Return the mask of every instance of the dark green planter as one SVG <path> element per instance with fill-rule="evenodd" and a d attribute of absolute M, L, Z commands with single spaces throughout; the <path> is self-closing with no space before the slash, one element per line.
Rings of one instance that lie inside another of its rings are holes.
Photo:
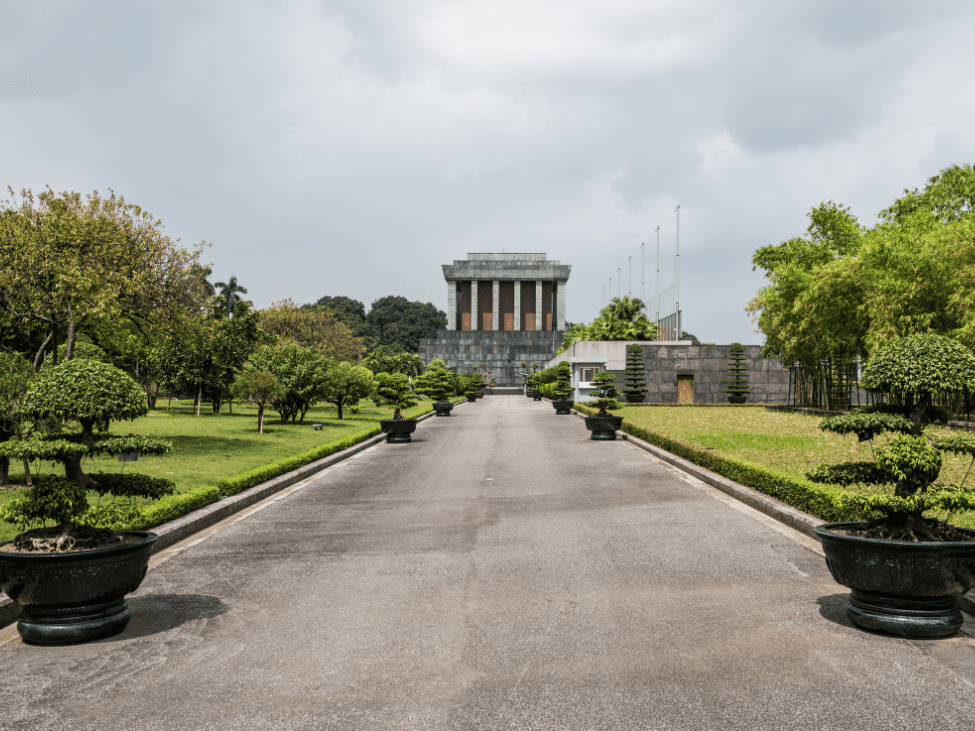
<path fill-rule="evenodd" d="M 617 439 L 616 431 L 621 428 L 623 417 L 619 416 L 592 416 L 584 418 L 587 429 L 591 431 L 591 440 L 613 440 Z"/>
<path fill-rule="evenodd" d="M 146 574 L 150 552 L 158 536 L 152 533 L 131 531 L 123 534 L 138 537 L 136 542 L 94 550 L 55 554 L 4 553 L 0 543 L 0 587 L 9 597 L 23 606 L 23 613 L 16 627 L 24 641 L 45 645 L 72 644 L 118 634 L 127 626 L 131 615 L 124 597 L 138 588 Z"/>
<path fill-rule="evenodd" d="M 434 403 L 433 406 L 435 410 L 435 415 L 438 417 L 450 417 L 454 404 L 448 401 Z"/>
<path fill-rule="evenodd" d="M 551 402 L 556 411 L 556 415 L 570 415 L 572 407 L 574 406 L 574 400 L 557 400 Z"/>
<path fill-rule="evenodd" d="M 478 400 L 479 399 L 483 398 L 484 394 L 484 391 L 479 391 L 475 392 L 475 396 Z"/>
<path fill-rule="evenodd" d="M 847 613 L 855 624 L 861 627 L 913 638 L 931 638 L 951 635 L 962 625 L 963 619 L 958 607 L 958 598 L 975 584 L 975 542 L 916 542 L 872 539 L 835 533 L 832 529 L 856 527 L 862 523 L 829 523 L 814 529 L 822 543 L 828 568 L 837 582 L 852 589 Z M 975 536 L 975 531 L 960 529 L 967 534 Z"/>
<path fill-rule="evenodd" d="M 472 403 L 476 401 L 476 394 L 472 393 L 468 393 L 470 394 L 466 394 L 466 397 L 467 401 Z"/>
<path fill-rule="evenodd" d="M 730 404 L 743 404 L 747 402 L 748 395 L 728 395 L 728 400 Z"/>
<path fill-rule="evenodd" d="M 415 431 L 417 422 L 416 419 L 404 419 L 400 420 L 380 420 L 381 430 L 386 434 L 386 443 L 408 443 L 412 441 L 411 434 Z"/>

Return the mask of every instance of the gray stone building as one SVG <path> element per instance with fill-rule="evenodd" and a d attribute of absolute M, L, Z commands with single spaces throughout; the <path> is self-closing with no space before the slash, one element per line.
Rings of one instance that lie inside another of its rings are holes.
<path fill-rule="evenodd" d="M 725 391 L 727 386 L 730 345 L 707 345 L 695 346 L 689 341 L 670 341 L 650 342 L 638 342 L 642 349 L 648 392 L 643 401 L 650 403 L 728 403 Z M 545 366 L 554 365 L 565 359 L 573 365 L 573 384 L 578 400 L 587 400 L 594 393 L 587 379 L 597 370 L 607 370 L 615 374 L 618 388 L 623 388 L 627 348 L 633 341 L 578 342 L 552 359 Z M 789 373 L 779 359 L 763 357 L 759 345 L 745 345 L 744 349 L 750 390 L 748 403 L 787 403 L 789 399 Z"/>
<path fill-rule="evenodd" d="M 566 286 L 572 266 L 549 260 L 544 253 L 469 253 L 466 260 L 456 260 L 450 265 L 442 265 L 447 286 L 447 330 L 439 332 L 437 338 L 421 339 L 419 350 L 425 364 L 438 357 L 460 373 L 468 372 L 486 362 L 490 375 L 496 377 L 498 386 L 517 386 L 521 384 L 521 362 L 543 364 L 553 357 L 564 336 L 566 303 Z"/>

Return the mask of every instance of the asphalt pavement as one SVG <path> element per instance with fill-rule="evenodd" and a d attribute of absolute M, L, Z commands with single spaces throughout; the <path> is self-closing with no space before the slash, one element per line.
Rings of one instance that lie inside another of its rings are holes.
<path fill-rule="evenodd" d="M 425 730 L 834 729 L 947 730 L 975 728 L 975 649 L 971 621 L 957 636 L 937 641 L 910 641 L 854 628 L 844 614 L 847 590 L 831 581 L 814 543 L 623 442 L 591 442 L 581 420 L 520 396 L 490 396 L 419 424 L 411 445 L 378 445 L 157 556 L 141 589 L 128 600 L 134 617 L 122 635 L 70 648 L 22 644 L 11 627 L 0 632 L 0 730 L 117 730 L 408 729 Z"/>

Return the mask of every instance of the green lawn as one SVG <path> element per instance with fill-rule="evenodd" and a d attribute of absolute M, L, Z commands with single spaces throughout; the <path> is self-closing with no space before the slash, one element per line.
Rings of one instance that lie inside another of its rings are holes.
<path fill-rule="evenodd" d="M 249 404 L 234 403 L 234 414 L 213 415 L 206 403 L 200 417 L 195 416 L 192 401 L 174 402 L 168 410 L 165 401 L 160 401 L 160 408 L 133 422 L 113 422 L 111 432 L 118 435 L 132 433 L 166 439 L 173 443 L 173 452 L 160 457 L 140 457 L 136 463 L 122 463 L 111 457 L 98 457 L 85 460 L 82 467 L 87 473 L 132 471 L 168 478 L 175 481 L 177 492 L 197 487 L 307 451 L 319 445 L 338 440 L 372 426 L 378 420 L 392 417 L 390 407 L 377 407 L 369 401 L 362 401 L 359 413 L 354 415 L 346 407 L 343 420 L 337 420 L 335 407 L 321 406 L 310 409 L 302 424 L 281 424 L 276 412 L 270 409 L 265 410 L 264 434 L 257 434 L 257 407 Z M 61 465 L 36 463 L 31 466 L 33 477 L 52 472 L 63 474 Z M 9 540 L 18 532 L 14 525 L 0 521 L 0 541 Z M 19 490 L 0 490 L 0 505 L 17 498 Z M 23 469 L 17 470 L 18 464 L 11 463 L 11 481 L 16 484 L 24 481 Z M 95 505 L 100 499 L 96 493 L 90 493 L 89 501 Z M 320 431 L 312 429 L 315 422 L 323 425 Z"/>
<path fill-rule="evenodd" d="M 818 430 L 823 417 L 797 413 L 775 412 L 753 407 L 696 408 L 692 407 L 625 407 L 619 413 L 628 421 L 649 430 L 757 464 L 783 471 L 802 478 L 807 470 L 824 463 L 874 460 L 873 451 L 886 445 L 891 436 L 881 435 L 871 442 L 859 443 L 854 435 L 844 437 Z M 969 457 L 944 454 L 940 481 L 961 483 L 972 461 Z M 966 512 L 953 517 L 951 522 L 962 526 L 975 528 L 975 512 Z M 929 426 L 924 433 L 933 437 L 959 435 L 958 431 Z M 975 468 L 964 487 L 975 487 Z"/>

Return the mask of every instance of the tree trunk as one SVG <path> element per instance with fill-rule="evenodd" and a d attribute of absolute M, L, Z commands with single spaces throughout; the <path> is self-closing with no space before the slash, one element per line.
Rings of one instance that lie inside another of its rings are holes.
<path fill-rule="evenodd" d="M 52 330 L 48 335 L 36 353 L 33 364 L 33 370 L 36 372 L 39 368 L 49 343 L 50 343 L 54 336 L 54 331 Z"/>
<path fill-rule="evenodd" d="M 342 400 L 340 400 L 336 402 L 336 403 L 338 411 L 338 418 L 339 420 L 343 420 L 343 405 Z"/>
<path fill-rule="evenodd" d="M 200 411 L 202 399 L 202 390 L 203 386 L 201 382 L 199 385 L 198 393 L 196 399 L 196 416 L 199 417 L 200 415 Z"/>
<path fill-rule="evenodd" d="M 65 359 L 70 361 L 73 357 L 74 351 L 74 346 L 76 338 L 76 328 L 74 320 L 69 318 L 68 326 L 68 331 L 66 345 L 66 352 Z M 71 312 L 71 307 L 70 304 L 68 312 L 70 318 Z"/>
<path fill-rule="evenodd" d="M 264 403 L 262 402 L 258 404 L 259 408 L 258 415 L 258 433 L 263 434 L 264 408 Z"/>
<path fill-rule="evenodd" d="M 0 486 L 7 486 L 9 483 L 9 458 L 7 457 L 0 456 Z"/>
<path fill-rule="evenodd" d="M 88 489 L 89 489 L 95 484 L 94 480 L 83 472 L 81 468 L 81 457 L 70 457 L 62 460 L 65 468 L 66 477 L 70 480 Z"/>
<path fill-rule="evenodd" d="M 23 464 L 25 472 L 25 484 L 29 487 L 33 487 L 31 476 L 30 467 L 28 459 L 25 456 L 23 459 Z"/>

